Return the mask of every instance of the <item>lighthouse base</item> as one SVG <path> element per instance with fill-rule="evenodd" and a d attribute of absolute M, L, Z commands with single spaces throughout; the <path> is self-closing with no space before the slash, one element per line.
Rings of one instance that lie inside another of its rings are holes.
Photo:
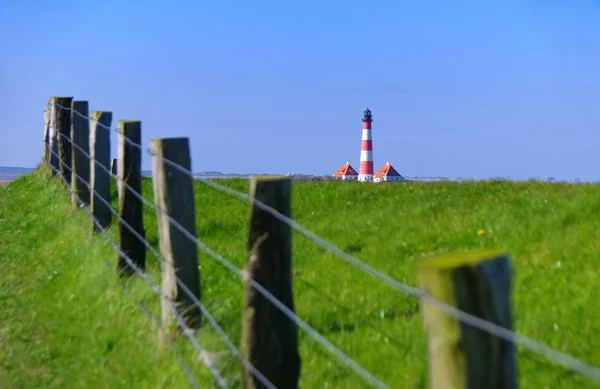
<path fill-rule="evenodd" d="M 372 182 L 373 180 L 373 175 L 367 175 L 359 174 L 358 177 L 358 181 L 363 182 Z"/>

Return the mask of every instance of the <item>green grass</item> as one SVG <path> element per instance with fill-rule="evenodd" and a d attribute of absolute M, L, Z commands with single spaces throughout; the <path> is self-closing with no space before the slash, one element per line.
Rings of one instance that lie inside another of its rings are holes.
<path fill-rule="evenodd" d="M 413 183 L 372 185 L 352 182 L 297 182 L 293 184 L 293 217 L 314 232 L 381 271 L 409 285 L 415 285 L 416 265 L 421 259 L 441 253 L 500 248 L 510 253 L 514 270 L 513 312 L 516 331 L 596 366 L 600 365 L 600 288 L 596 287 L 600 246 L 599 231 L 600 185 L 527 182 Z M 134 304 L 143 302 L 157 317 L 160 313 L 158 300 L 139 278 L 127 282 L 134 299 L 120 292 L 115 275 L 116 255 L 103 238 L 90 235 L 91 223 L 83 211 L 70 209 L 67 191 L 57 182 L 40 173 L 22 177 L 0 191 L 0 347 L 0 388 L 75 387 L 189 387 L 172 354 L 157 352 L 156 332 Z M 392 388 L 425 388 L 427 369 L 426 342 L 417 300 L 380 283 L 296 233 L 294 237 L 294 289 L 297 314 L 333 343 Z M 197 182 L 195 188 L 198 238 L 241 268 L 245 261 L 249 205 Z M 202 300 L 235 344 L 240 344 L 242 285 L 237 277 L 200 251 Z M 363 380 L 339 362 L 302 331 L 299 336 L 302 365 L 301 388 L 366 388 Z M 519 348 L 518 359 L 521 388 L 576 388 L 599 387 L 590 380 Z M 211 352 L 220 353 L 216 363 L 234 387 L 239 387 L 239 367 L 215 332 L 206 324 L 196 337 Z M 176 342 L 196 377 L 207 386 L 209 375 L 182 336 Z M 156 215 L 148 208 L 144 214 L 147 239 L 157 246 Z M 224 184 L 248 194 L 247 180 L 225 180 Z M 148 274 L 158 282 L 158 262 L 148 254 Z M 152 200 L 151 182 L 144 179 L 143 196 Z"/>

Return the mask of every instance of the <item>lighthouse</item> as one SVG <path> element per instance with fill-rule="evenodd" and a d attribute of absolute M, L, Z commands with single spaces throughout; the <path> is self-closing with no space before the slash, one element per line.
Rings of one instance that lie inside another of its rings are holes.
<path fill-rule="evenodd" d="M 358 181 L 373 181 L 374 173 L 373 161 L 372 138 L 371 128 L 372 118 L 372 114 L 368 107 L 364 111 L 362 137 L 360 163 Z"/>

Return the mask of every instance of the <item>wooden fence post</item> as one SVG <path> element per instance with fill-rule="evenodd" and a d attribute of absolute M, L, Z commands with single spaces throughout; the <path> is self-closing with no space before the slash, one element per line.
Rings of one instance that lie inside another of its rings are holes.
<path fill-rule="evenodd" d="M 242 330 L 242 354 L 267 378 L 277 387 L 286 388 L 297 388 L 300 374 L 301 363 L 298 348 L 296 325 L 276 307 L 253 288 L 250 284 L 246 282 Z M 292 234 L 290 226 L 278 220 L 274 216 L 254 205 L 251 212 L 248 241 L 248 257 L 245 272 L 293 312 L 294 306 L 292 287 Z M 252 177 L 251 182 L 251 196 L 289 217 L 291 213 L 291 181 L 289 177 Z M 250 389 L 266 387 L 242 364 L 242 373 L 243 388 Z"/>
<path fill-rule="evenodd" d="M 50 145 L 50 121 L 51 109 L 49 101 L 44 109 L 44 139 L 43 148 L 42 163 L 49 163 L 50 161 L 49 155 Z"/>
<path fill-rule="evenodd" d="M 110 204 L 110 175 L 101 166 L 109 170 L 110 158 L 110 131 L 103 127 L 110 127 L 112 120 L 112 112 L 92 111 L 90 118 L 90 176 L 91 189 L 90 198 L 90 204 L 92 213 L 94 217 L 103 228 L 109 226 L 112 220 L 112 213 L 109 206 L 97 198 L 102 198 Z M 94 223 L 94 230 L 98 230 L 97 226 Z"/>
<path fill-rule="evenodd" d="M 110 167 L 111 175 L 115 177 L 115 181 L 117 184 L 117 195 L 119 199 L 120 197 L 120 191 L 121 187 L 119 183 L 121 177 L 118 176 L 118 159 L 116 158 L 112 158 Z"/>
<path fill-rule="evenodd" d="M 198 266 L 198 245 L 171 223 L 170 217 L 181 225 L 191 236 L 196 237 L 195 210 L 193 183 L 192 177 L 164 162 L 165 158 L 179 165 L 185 169 L 191 170 L 191 160 L 188 138 L 167 138 L 150 140 L 150 147 L 152 155 L 154 202 L 159 211 L 156 211 L 161 253 L 164 260 L 161 265 L 162 273 L 162 324 L 163 330 L 169 328 L 174 322 L 172 308 L 173 304 L 177 305 L 177 310 L 183 317 L 188 327 L 196 329 L 200 327 L 201 312 L 196 307 L 191 297 L 180 288 L 176 281 L 176 276 L 196 298 L 200 299 L 200 274 Z"/>
<path fill-rule="evenodd" d="M 116 176 L 118 173 L 118 165 L 117 161 L 119 161 L 115 158 L 116 159 L 112 159 L 111 164 L 111 173 Z"/>
<path fill-rule="evenodd" d="M 71 107 L 71 139 L 73 143 L 72 154 L 72 184 L 73 188 L 72 197 L 72 206 L 77 206 L 78 197 L 86 206 L 90 205 L 90 189 L 88 185 L 91 185 L 90 174 L 90 158 L 85 154 L 89 154 L 90 133 L 89 128 L 89 107 L 87 101 L 73 101 Z"/>
<path fill-rule="evenodd" d="M 71 183 L 71 151 L 72 149 L 70 133 L 71 135 L 71 114 L 70 110 L 73 98 L 71 97 L 56 97 L 55 100 L 56 114 L 57 134 L 59 154 L 59 166 L 60 174 L 67 183 Z"/>
<path fill-rule="evenodd" d="M 136 191 L 140 196 L 142 191 L 141 174 L 141 149 L 130 143 L 141 145 L 141 121 L 120 120 L 119 124 L 118 139 L 118 177 L 117 184 L 119 195 L 119 211 L 120 219 L 119 224 L 120 246 L 122 252 L 127 255 L 134 265 L 141 270 L 145 270 L 146 254 L 146 247 L 143 240 L 138 238 L 123 222 L 125 222 L 138 233 L 145 240 L 145 231 L 143 223 L 143 205 L 141 199 L 130 191 Z M 129 265 L 123 256 L 119 254 L 117 269 L 120 275 L 134 274 L 134 269 Z M 131 188 L 126 188 L 125 183 Z"/>
<path fill-rule="evenodd" d="M 502 339 L 464 323 L 447 314 L 431 303 L 422 299 L 421 308 L 428 338 L 429 378 L 429 387 L 439 389 L 517 389 L 517 374 L 516 349 L 513 343 Z M 477 251 L 472 253 L 449 255 L 422 260 L 418 266 L 419 287 L 435 299 L 460 310 L 512 331 L 512 319 L 510 298 L 511 290 L 511 267 L 508 255 L 495 251 Z"/>
<path fill-rule="evenodd" d="M 58 142 L 57 119 L 57 115 L 58 109 L 56 105 L 57 98 L 51 97 L 48 102 L 49 106 L 49 137 L 48 161 L 51 167 L 51 174 L 56 175 L 59 170 L 59 151 Z"/>

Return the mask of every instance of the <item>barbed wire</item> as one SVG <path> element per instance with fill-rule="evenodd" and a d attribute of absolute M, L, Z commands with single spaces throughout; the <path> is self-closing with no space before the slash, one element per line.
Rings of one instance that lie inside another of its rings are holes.
<path fill-rule="evenodd" d="M 189 297 L 207 319 L 213 328 L 228 347 L 234 356 L 254 375 L 269 389 L 277 389 L 260 371 L 247 360 L 235 346 L 221 327 L 209 311 L 179 278 L 175 275 L 175 280 L 184 293 Z M 97 196 L 96 199 L 100 200 L 119 221 L 122 225 L 130 231 L 137 239 L 141 241 L 154 257 L 162 263 L 166 263 L 164 257 L 156 251 L 152 245 L 128 223 L 119 214 L 106 199 L 101 196 Z M 157 207 L 146 199 L 129 185 L 121 178 L 115 175 L 98 161 L 94 160 L 96 165 L 113 177 L 122 182 L 129 191 L 156 211 L 158 211 Z M 88 153 L 76 144 L 71 143 L 77 150 L 89 158 L 92 158 Z M 73 172 L 77 179 L 85 183 L 90 191 L 92 190 L 91 185 L 78 175 L 77 173 Z M 195 340 L 190 339 L 198 349 L 202 347 Z M 63 134 L 59 135 L 68 141 L 72 141 Z M 176 314 L 176 319 L 181 320 L 180 315 Z M 201 355 L 205 352 L 198 350 Z M 161 291 L 161 296 L 164 297 Z"/>
<path fill-rule="evenodd" d="M 248 202 L 269 213 L 322 247 L 359 269 L 397 290 L 430 303 L 447 314 L 473 327 L 487 332 L 502 339 L 518 345 L 544 356 L 555 363 L 562 365 L 600 383 L 600 369 L 550 347 L 542 343 L 448 305 L 436 299 L 424 291 L 401 282 L 379 271 L 320 237 L 295 221 L 255 198 L 204 178 L 194 176 L 192 172 L 174 162 L 148 151 L 154 158 L 161 158 L 164 163 L 197 180 L 212 188 Z M 192 235 L 181 225 L 167 215 L 171 223 L 209 255 L 248 282 L 260 293 L 294 321 L 293 316 L 299 321 L 295 323 L 310 334 L 305 325 L 314 331 L 315 339 L 321 339 L 326 344 L 330 343 L 317 332 L 301 320 L 282 303 L 247 275 L 211 249 Z M 380 387 L 386 386 L 340 351 L 332 345 L 330 351 L 343 361 L 343 355 L 348 358 L 349 366 L 357 368 L 356 372 L 368 380 L 373 377 L 375 386 Z M 133 193 L 159 212 L 156 207 L 137 193 Z M 122 136 L 127 142 L 140 149 L 141 146 Z M 337 354 L 334 350 L 338 350 L 342 354 Z"/>
<path fill-rule="evenodd" d="M 302 329 L 310 336 L 372 385 L 377 388 L 387 388 L 387 386 L 377 378 L 330 342 L 317 331 L 301 319 L 290 309 L 246 273 L 239 269 L 226 259 L 190 233 L 189 231 L 159 207 L 147 200 L 139 193 L 125 182 L 121 177 L 115 176 L 135 196 L 148 206 L 165 216 L 169 219 L 170 223 L 183 233 L 186 237 L 196 243 L 199 248 L 249 284 L 276 307 L 286 316 Z M 194 295 L 190 293 L 189 298 L 197 300 Z M 70 141 L 65 135 L 58 133 L 62 136 Z M 197 305 L 201 309 L 199 302 L 198 300 Z M 111 175 L 113 173 L 106 169 Z"/>
<path fill-rule="evenodd" d="M 121 255 L 121 256 L 135 273 L 142 278 L 154 293 L 161 297 L 164 297 L 161 288 L 150 279 L 142 270 L 138 268 L 128 255 L 121 250 L 110 236 L 105 229 L 97 220 L 89 210 L 87 206 L 82 202 L 78 195 L 66 181 L 65 183 L 66 187 L 79 199 L 80 206 L 92 220 L 97 229 L 115 251 Z M 212 373 L 220 387 L 224 389 L 228 388 L 227 384 L 214 365 L 211 360 L 205 357 L 206 353 L 203 348 L 193 336 L 192 331 L 185 323 L 176 310 L 172 302 L 171 309 L 184 335 L 186 335 L 198 352 L 201 360 Z M 63 167 L 75 174 L 77 178 L 84 182 L 68 165 L 63 165 Z M 60 171 L 50 164 L 48 165 L 64 180 Z M 109 202 L 105 202 L 109 209 L 113 210 Z M 60 159 L 54 150 L 50 150 L 53 153 Z M 100 195 L 97 199 L 101 199 Z"/>

